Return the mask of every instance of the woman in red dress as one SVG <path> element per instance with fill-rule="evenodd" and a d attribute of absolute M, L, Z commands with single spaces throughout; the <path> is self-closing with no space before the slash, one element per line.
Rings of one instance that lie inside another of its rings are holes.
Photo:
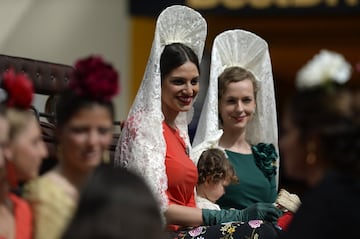
<path fill-rule="evenodd" d="M 17 74 L 12 70 L 10 70 L 3 75 L 3 87 L 7 94 L 7 98 L 4 102 L 7 108 L 4 114 L 8 128 L 8 135 L 3 128 L 1 134 L 4 138 L 4 142 L 1 142 L 3 153 L 0 154 L 5 157 L 5 163 L 1 166 L 2 202 L 0 235 L 8 239 L 27 239 L 32 238 L 32 214 L 29 205 L 25 200 L 21 198 L 21 184 L 38 176 L 39 168 L 42 159 L 47 156 L 47 150 L 42 139 L 41 130 L 39 125 L 37 119 L 30 109 L 33 97 L 33 89 L 31 81 L 23 74 Z M 5 135 L 9 136 L 5 141 Z"/>

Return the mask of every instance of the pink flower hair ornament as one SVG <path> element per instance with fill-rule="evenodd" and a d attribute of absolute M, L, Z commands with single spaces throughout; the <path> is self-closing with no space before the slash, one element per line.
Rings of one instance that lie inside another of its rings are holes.
<path fill-rule="evenodd" d="M 120 90 L 118 73 L 117 72 L 112 65 L 104 61 L 101 56 L 89 56 L 89 57 L 78 60 L 75 64 L 74 76 L 69 83 L 69 87 L 74 90 L 77 95 L 92 98 L 97 100 L 106 101 L 110 101 Z"/>
<path fill-rule="evenodd" d="M 3 73 L 3 80 L 2 85 L 5 90 L 7 95 L 5 102 L 7 107 L 12 107 L 22 109 L 30 109 L 33 99 L 34 90 L 33 83 L 27 75 L 23 73 L 16 73 L 14 69 L 10 68 L 9 70 Z"/>

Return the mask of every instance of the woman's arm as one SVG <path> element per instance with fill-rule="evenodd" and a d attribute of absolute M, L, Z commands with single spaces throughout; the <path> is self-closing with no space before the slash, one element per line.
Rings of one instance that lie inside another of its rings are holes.
<path fill-rule="evenodd" d="M 170 204 L 165 214 L 165 216 L 168 224 L 173 224 L 185 226 L 198 226 L 203 224 L 202 211 L 201 209 L 197 208 L 190 207 L 173 204 Z"/>

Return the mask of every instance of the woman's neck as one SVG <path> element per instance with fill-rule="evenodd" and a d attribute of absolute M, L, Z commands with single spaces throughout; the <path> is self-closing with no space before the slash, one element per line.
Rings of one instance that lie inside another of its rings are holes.
<path fill-rule="evenodd" d="M 320 167 L 315 168 L 308 174 L 309 176 L 307 178 L 307 184 L 311 187 L 313 187 L 317 185 L 323 178 L 326 170 L 324 166 L 320 166 Z"/>
<path fill-rule="evenodd" d="M 250 144 L 246 141 L 245 134 L 245 130 L 243 130 L 235 132 L 232 130 L 228 130 L 224 129 L 223 133 L 219 141 L 219 146 L 225 149 L 227 149 L 236 152 L 247 154 L 252 152 Z"/>
<path fill-rule="evenodd" d="M 91 173 L 92 172 L 86 171 L 80 171 L 72 168 L 72 167 L 65 165 L 64 164 L 60 162 L 58 167 L 55 170 L 62 176 L 67 179 L 68 182 L 72 185 L 79 191 L 81 191 L 80 190 L 87 179 Z"/>
<path fill-rule="evenodd" d="M 204 192 L 203 185 L 199 184 L 200 185 L 196 185 L 196 194 L 201 197 L 205 198 L 206 197 Z"/>
<path fill-rule="evenodd" d="M 176 129 L 176 125 L 175 123 L 176 117 L 177 117 L 179 113 L 178 111 L 174 111 L 167 108 L 163 106 L 162 109 L 162 110 L 164 117 L 164 121 L 171 127 L 175 129 Z"/>
<path fill-rule="evenodd" d="M 205 188 L 204 184 L 200 184 L 196 186 L 196 194 L 201 197 L 206 199 L 214 203 L 216 202 L 211 201 L 207 196 L 206 192 L 206 188 Z"/>
<path fill-rule="evenodd" d="M 177 128 L 175 122 L 176 121 L 171 121 L 164 119 L 165 123 L 171 128 L 176 130 Z"/>

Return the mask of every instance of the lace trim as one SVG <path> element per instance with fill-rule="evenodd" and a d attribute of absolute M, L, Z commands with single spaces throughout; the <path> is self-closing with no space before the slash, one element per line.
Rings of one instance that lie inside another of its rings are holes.
<path fill-rule="evenodd" d="M 224 148 L 220 148 L 218 144 L 219 144 L 220 137 L 222 136 L 223 132 L 222 130 L 218 130 L 217 132 L 206 140 L 199 144 L 194 147 L 193 147 L 190 158 L 192 159 L 195 165 L 197 165 L 199 159 L 202 152 L 208 149 L 213 148 L 218 148 L 222 149 Z"/>
<path fill-rule="evenodd" d="M 255 145 L 261 142 L 272 143 L 278 153 L 278 131 L 276 106 L 274 86 L 270 56 L 268 46 L 266 41 L 253 33 L 246 31 L 237 29 L 226 31 L 220 34 L 215 38 L 212 50 L 211 61 L 209 86 L 200 117 L 198 127 L 193 142 L 193 148 L 216 135 L 220 127 L 218 120 L 218 77 L 223 71 L 225 67 L 232 65 L 241 66 L 254 73 L 258 84 L 259 89 L 256 96 L 256 111 L 251 122 L 249 124 L 246 131 L 246 139 L 250 144 Z M 279 159 L 276 162 L 278 170 Z"/>
<path fill-rule="evenodd" d="M 143 79 L 120 136 L 115 153 L 115 165 L 129 168 L 144 177 L 153 192 L 159 203 L 161 211 L 164 213 L 168 207 L 168 199 L 166 194 L 167 186 L 167 180 L 165 164 L 166 149 L 166 145 L 163 133 L 162 122 L 164 118 L 161 109 L 161 91 L 160 58 L 161 54 L 166 44 L 172 42 L 180 42 L 190 47 L 197 55 L 200 61 L 201 61 L 207 30 L 207 25 L 205 19 L 197 12 L 192 9 L 185 6 L 175 5 L 165 9 L 159 16 L 156 25 L 155 34 L 149 58 Z M 191 118 L 192 112 L 180 112 L 175 121 L 175 122 L 186 145 L 190 148 L 187 126 Z"/>

